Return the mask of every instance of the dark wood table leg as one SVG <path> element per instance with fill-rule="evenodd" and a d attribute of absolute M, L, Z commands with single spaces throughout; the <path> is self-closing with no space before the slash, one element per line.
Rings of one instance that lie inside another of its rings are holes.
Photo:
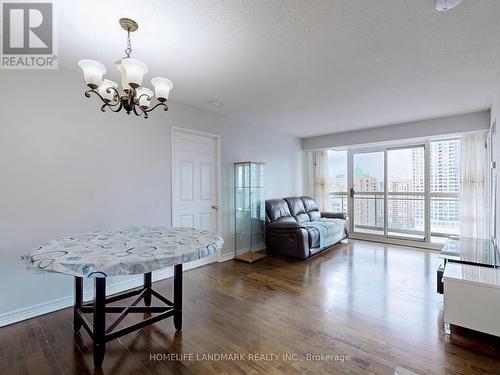
<path fill-rule="evenodd" d="M 93 341 L 93 348 L 94 368 L 101 368 L 105 352 L 105 334 L 106 326 L 105 328 L 106 321 L 105 316 L 106 278 L 102 277 L 96 277 L 95 280 L 93 313 L 93 332 L 94 336 Z"/>
<path fill-rule="evenodd" d="M 150 290 L 152 286 L 152 276 L 151 272 L 144 274 L 144 288 L 148 288 L 144 296 L 144 302 L 146 306 L 150 306 L 151 304 L 151 294 Z"/>
<path fill-rule="evenodd" d="M 177 331 L 182 331 L 182 286 L 183 268 L 182 264 L 174 265 L 174 326 Z"/>
<path fill-rule="evenodd" d="M 81 277 L 75 277 L 75 292 L 74 313 L 74 332 L 79 332 L 80 329 L 82 325 L 80 319 L 78 315 L 77 310 L 82 307 L 83 301 L 83 278 Z"/>

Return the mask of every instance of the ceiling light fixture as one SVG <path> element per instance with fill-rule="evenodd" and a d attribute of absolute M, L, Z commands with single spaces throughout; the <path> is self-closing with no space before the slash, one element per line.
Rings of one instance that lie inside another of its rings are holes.
<path fill-rule="evenodd" d="M 217 107 L 221 107 L 222 105 L 223 104 L 219 101 L 215 99 L 208 99 L 207 102 L 208 103 L 212 105 Z"/>
<path fill-rule="evenodd" d="M 123 93 L 119 94 L 117 83 L 107 79 L 103 79 L 103 75 L 107 72 L 105 66 L 98 61 L 86 59 L 81 60 L 77 63 L 83 71 L 85 81 L 89 89 L 85 93 L 85 97 L 90 97 L 92 93 L 98 96 L 104 103 L 101 107 L 101 111 L 105 112 L 107 107 L 114 112 L 118 112 L 123 108 L 129 115 L 132 111 L 135 115 L 148 118 L 148 113 L 161 105 L 166 112 L 168 109 L 166 102 L 173 87 L 172 82 L 166 78 L 156 77 L 151 80 L 155 93 L 146 87 L 142 87 L 143 77 L 148 71 L 147 65 L 141 61 L 130 57 L 132 52 L 130 34 L 138 29 L 138 24 L 134 20 L 126 18 L 121 18 L 119 22 L 123 29 L 127 31 L 127 47 L 125 51 L 126 56 L 115 62 L 115 66 L 120 73 Z M 152 99 L 155 94 L 158 102 L 158 103 L 150 108 Z"/>
<path fill-rule="evenodd" d="M 444 12 L 452 9 L 459 5 L 462 1 L 463 0 L 436 0 L 436 10 L 442 12 Z"/>

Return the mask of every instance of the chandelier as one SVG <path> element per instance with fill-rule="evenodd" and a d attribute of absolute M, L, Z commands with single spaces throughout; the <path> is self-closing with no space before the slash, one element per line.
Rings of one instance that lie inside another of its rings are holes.
<path fill-rule="evenodd" d="M 148 119 L 148 113 L 159 107 L 163 107 L 166 112 L 168 109 L 166 102 L 173 87 L 172 82 L 165 78 L 157 77 L 150 80 L 155 92 L 146 87 L 142 86 L 144 74 L 148 73 L 148 68 L 146 64 L 139 60 L 130 57 L 132 52 L 130 34 L 138 29 L 138 24 L 134 20 L 126 18 L 122 18 L 118 21 L 122 27 L 127 33 L 127 47 L 125 51 L 126 56 L 114 63 L 121 75 L 122 93 L 118 92 L 118 83 L 102 78 L 106 71 L 105 65 L 97 61 L 88 59 L 83 59 L 78 62 L 79 67 L 83 70 L 86 85 L 90 88 L 85 92 L 85 96 L 89 98 L 93 94 L 97 95 L 104 103 L 101 107 L 101 111 L 105 112 L 107 108 L 114 112 L 118 112 L 124 109 L 128 114 L 133 113 L 138 116 L 142 116 Z M 152 96 L 156 96 L 158 103 L 151 107 Z"/>

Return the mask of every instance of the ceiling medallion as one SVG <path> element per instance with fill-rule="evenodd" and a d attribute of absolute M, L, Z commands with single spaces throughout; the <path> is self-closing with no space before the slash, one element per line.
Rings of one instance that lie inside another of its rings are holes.
<path fill-rule="evenodd" d="M 78 64 L 83 71 L 86 84 L 89 88 L 85 93 L 85 97 L 90 97 L 92 93 L 98 96 L 104 103 L 101 107 L 101 111 L 105 112 L 107 107 L 114 112 L 118 112 L 124 109 L 129 115 L 132 111 L 135 115 L 148 118 L 148 113 L 161 106 L 166 112 L 168 109 L 166 102 L 173 87 L 172 82 L 165 78 L 157 77 L 150 80 L 155 92 L 146 87 L 142 87 L 143 77 L 148 71 L 147 65 L 141 61 L 130 57 L 132 52 L 130 34 L 138 29 L 138 24 L 133 19 L 123 18 L 119 21 L 123 29 L 127 31 L 127 47 L 125 51 L 126 56 L 114 63 L 121 75 L 122 93 L 117 90 L 118 84 L 108 79 L 102 79 L 106 69 L 104 65 L 98 61 L 87 59 L 80 60 Z M 152 96 L 156 96 L 158 103 L 151 107 Z"/>

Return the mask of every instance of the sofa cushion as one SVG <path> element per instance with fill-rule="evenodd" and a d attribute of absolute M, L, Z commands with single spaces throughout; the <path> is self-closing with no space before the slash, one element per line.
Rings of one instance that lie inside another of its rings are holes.
<path fill-rule="evenodd" d="M 311 198 L 306 196 L 303 196 L 299 198 L 302 200 L 305 210 L 308 215 L 310 219 L 308 220 L 312 221 L 321 218 L 321 213 L 315 201 Z"/>
<path fill-rule="evenodd" d="M 320 246 L 320 232 L 313 228 L 304 228 L 307 230 L 309 239 L 309 247 L 312 248 L 319 248 Z"/>
<path fill-rule="evenodd" d="M 278 219 L 267 224 L 267 228 L 273 230 L 287 230 L 299 228 L 299 225 L 296 220 L 292 217 L 285 216 L 285 217 L 278 218 Z"/>
<path fill-rule="evenodd" d="M 311 234 L 315 231 L 318 233 L 319 239 L 319 247 L 324 248 L 331 246 L 339 241 L 344 238 L 346 233 L 344 227 L 345 220 L 341 219 L 327 219 L 324 218 L 313 221 L 305 222 L 300 225 L 305 229 Z"/>
<path fill-rule="evenodd" d="M 347 214 L 344 212 L 322 212 L 321 215 L 322 218 L 333 219 L 342 219 L 346 220 L 347 218 Z"/>
<path fill-rule="evenodd" d="M 274 221 L 282 217 L 292 217 L 290 212 L 289 207 L 286 201 L 282 199 L 272 199 L 270 200 L 266 200 L 266 215 L 269 221 Z"/>
<path fill-rule="evenodd" d="M 297 197 L 287 197 L 289 198 L 284 198 L 288 205 L 292 216 L 296 219 L 298 223 L 301 223 L 306 221 L 310 221 L 310 217 L 309 216 L 306 212 L 306 210 L 302 201 L 301 198 Z"/>

